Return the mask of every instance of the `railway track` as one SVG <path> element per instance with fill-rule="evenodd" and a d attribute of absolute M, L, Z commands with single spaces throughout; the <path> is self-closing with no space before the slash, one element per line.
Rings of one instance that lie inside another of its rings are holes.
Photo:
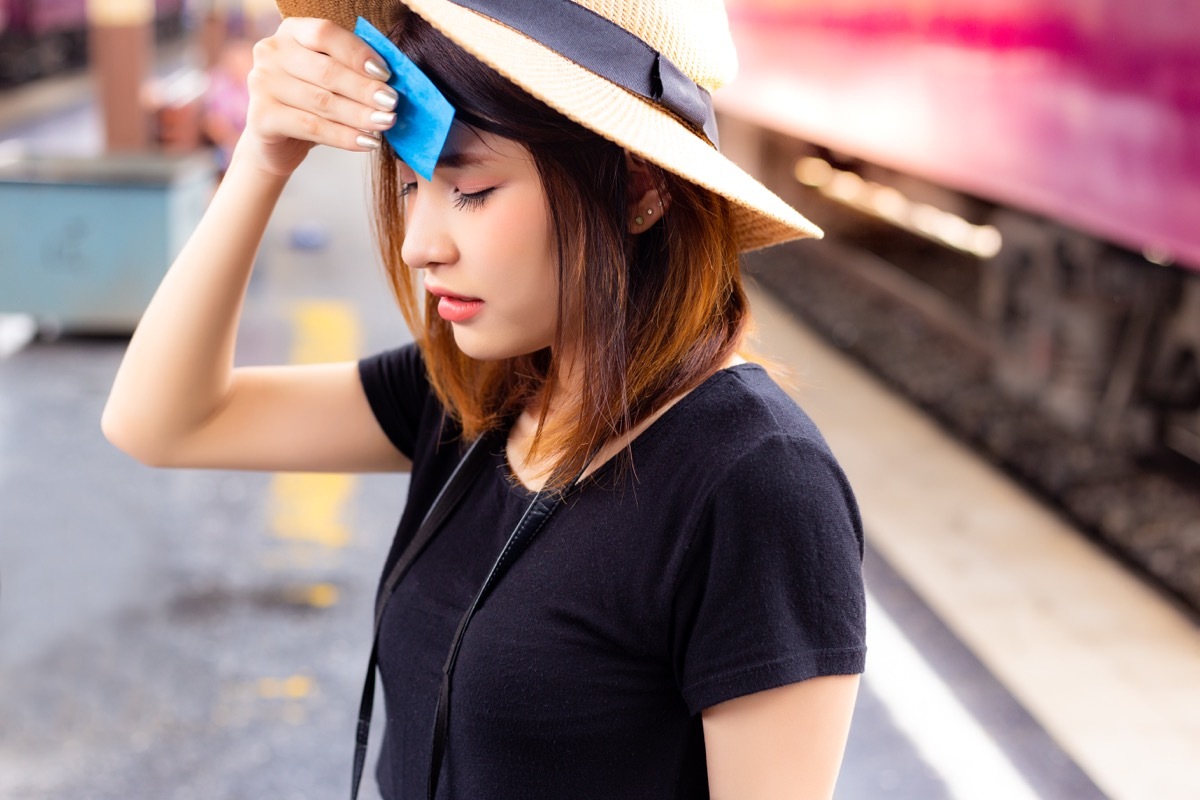
<path fill-rule="evenodd" d="M 1035 405 L 1005 394 L 994 384 L 986 343 L 953 295 L 970 295 L 970 285 L 939 289 L 876 254 L 833 236 L 824 241 L 797 243 L 752 254 L 746 258 L 746 270 L 837 347 L 860 361 L 957 435 L 1028 486 L 1115 555 L 1197 616 L 1200 604 L 1200 465 L 1165 452 L 1141 459 L 1120 453 L 1093 439 L 1071 433 L 1047 418 Z M 970 283 L 970 273 L 958 273 L 958 284 Z"/>

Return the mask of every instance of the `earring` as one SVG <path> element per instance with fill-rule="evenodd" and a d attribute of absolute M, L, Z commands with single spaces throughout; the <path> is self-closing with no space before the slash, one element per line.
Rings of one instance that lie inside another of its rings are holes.
<path fill-rule="evenodd" d="M 646 213 L 647 216 L 651 216 L 654 212 L 652 208 L 651 209 L 647 209 L 645 213 Z"/>
<path fill-rule="evenodd" d="M 634 218 L 634 220 L 635 224 L 641 226 L 644 222 L 644 221 L 643 217 L 639 215 Z"/>

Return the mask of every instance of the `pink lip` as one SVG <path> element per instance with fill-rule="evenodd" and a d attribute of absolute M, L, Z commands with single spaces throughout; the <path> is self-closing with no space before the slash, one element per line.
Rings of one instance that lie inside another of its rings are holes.
<path fill-rule="evenodd" d="M 484 301 L 479 299 L 460 296 L 452 294 L 438 287 L 427 287 L 428 291 L 439 298 L 438 307 L 438 316 L 450 322 L 464 322 L 475 316 L 482 308 Z"/>

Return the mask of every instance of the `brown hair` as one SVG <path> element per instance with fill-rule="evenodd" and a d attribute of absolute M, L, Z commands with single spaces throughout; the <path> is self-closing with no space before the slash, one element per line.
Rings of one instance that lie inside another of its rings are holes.
<path fill-rule="evenodd" d="M 428 75 L 456 109 L 456 119 L 478 129 L 519 142 L 528 149 L 539 173 L 551 212 L 559 290 L 557 331 L 552 349 L 571 353 L 582 374 L 571 378 L 588 389 L 573 398 L 554 398 L 567 404 L 552 419 L 547 416 L 550 387 L 555 386 L 557 365 L 546 350 L 491 363 L 467 358 L 454 343 L 451 326 L 436 314 L 436 298 L 426 296 L 422 313 L 414 272 L 401 261 L 404 225 L 397 156 L 384 145 L 375 172 L 376 233 L 391 286 L 424 357 L 432 387 L 467 439 L 508 424 L 527 406 L 541 407 L 541 419 L 532 454 L 555 453 L 546 488 L 562 489 L 578 474 L 598 447 L 630 431 L 668 401 L 692 389 L 729 359 L 740 344 L 749 316 L 740 278 L 737 246 L 728 200 L 650 164 L 652 179 L 670 204 L 663 218 L 637 237 L 627 231 L 629 174 L 623 149 L 538 101 L 448 40 L 415 14 L 405 12 L 391 32 L 391 39 Z"/>

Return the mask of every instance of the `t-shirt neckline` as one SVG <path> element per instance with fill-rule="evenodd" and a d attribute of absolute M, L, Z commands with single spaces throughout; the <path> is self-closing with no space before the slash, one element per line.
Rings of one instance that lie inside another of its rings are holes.
<path fill-rule="evenodd" d="M 745 361 L 715 371 L 687 393 L 630 442 L 626 448 L 619 451 L 585 477 L 567 489 L 568 494 L 576 492 L 584 486 L 606 476 L 618 463 L 620 455 L 627 449 L 632 453 L 642 442 L 656 438 L 660 431 L 666 428 L 665 423 L 674 417 L 678 411 L 689 405 L 712 386 L 717 378 L 726 373 L 732 374 L 744 368 L 751 370 L 763 370 L 762 366 L 754 362 Z M 532 489 L 519 480 L 507 456 L 507 432 L 503 441 L 500 457 L 505 479 L 513 490 L 526 499 L 531 500 L 541 491 Z"/>

